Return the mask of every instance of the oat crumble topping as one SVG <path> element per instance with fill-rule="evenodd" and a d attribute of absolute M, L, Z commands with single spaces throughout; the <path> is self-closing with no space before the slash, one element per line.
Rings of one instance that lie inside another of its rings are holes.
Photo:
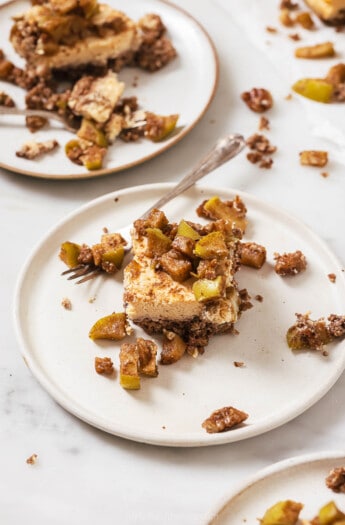
<path fill-rule="evenodd" d="M 277 274 L 281 276 L 291 276 L 296 275 L 305 270 L 307 266 L 306 258 L 303 253 L 299 250 L 291 253 L 286 253 L 282 254 L 276 253 L 274 255 L 275 264 L 274 269 Z"/>

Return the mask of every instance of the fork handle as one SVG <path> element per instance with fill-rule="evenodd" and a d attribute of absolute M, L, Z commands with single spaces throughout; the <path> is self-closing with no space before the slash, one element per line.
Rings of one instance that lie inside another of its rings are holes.
<path fill-rule="evenodd" d="M 74 132 L 75 130 L 65 122 L 64 118 L 56 113 L 45 110 L 33 109 L 26 108 L 24 109 L 13 107 L 8 107 L 0 106 L 0 115 L 14 115 L 27 116 L 35 116 L 54 120 L 61 123 L 67 130 Z"/>
<path fill-rule="evenodd" d="M 231 134 L 217 141 L 217 142 L 204 158 L 202 158 L 194 169 L 189 173 L 173 188 L 146 211 L 141 218 L 145 218 L 154 208 L 160 208 L 165 204 L 185 191 L 192 186 L 199 180 L 241 152 L 245 146 L 245 141 L 242 135 L 236 134 Z"/>

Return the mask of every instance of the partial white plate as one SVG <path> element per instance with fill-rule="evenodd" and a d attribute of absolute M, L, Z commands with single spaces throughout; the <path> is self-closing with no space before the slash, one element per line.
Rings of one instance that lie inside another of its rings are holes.
<path fill-rule="evenodd" d="M 258 524 L 258 518 L 262 518 L 266 510 L 279 501 L 289 499 L 305 504 L 300 515 L 301 519 L 312 519 L 323 505 L 332 500 L 338 505 L 341 510 L 345 511 L 345 495 L 335 493 L 326 487 L 325 479 L 332 468 L 345 466 L 345 452 L 331 451 L 300 456 L 288 459 L 274 464 L 262 470 L 246 481 L 226 498 L 215 510 L 211 512 L 210 517 L 202 523 L 209 525 L 237 525 L 242 522 L 251 525 Z"/>
<path fill-rule="evenodd" d="M 125 12 L 136 21 L 146 13 L 156 13 L 161 16 L 178 54 L 177 58 L 161 70 L 155 73 L 144 72 L 138 68 L 126 68 L 119 73 L 119 78 L 126 83 L 126 96 L 137 96 L 141 108 L 165 115 L 176 113 L 180 115 L 176 132 L 168 139 L 159 143 L 143 140 L 133 143 L 125 143 L 119 140 L 108 150 L 103 169 L 91 172 L 72 163 L 64 154 L 64 146 L 73 136 L 55 123 L 32 135 L 25 126 L 23 117 L 0 117 L 0 142 L 7 145 L 1 151 L 0 166 L 9 170 L 31 176 L 54 179 L 86 178 L 123 170 L 141 163 L 156 156 L 181 140 L 196 124 L 205 113 L 215 93 L 218 81 L 218 58 L 213 44 L 208 35 L 198 22 L 185 11 L 164 0 L 128 0 L 123 4 L 117 0 L 107 0 L 108 4 Z M 22 67 L 23 63 L 13 49 L 9 40 L 10 30 L 13 24 L 12 16 L 27 9 L 30 4 L 27 0 L 15 0 L 0 7 L 0 32 L 2 36 L 1 47 L 9 60 Z M 26 140 L 57 139 L 61 147 L 54 152 L 34 161 L 19 158 L 14 154 Z M 0 80 L 0 89 L 12 96 L 18 107 L 25 107 L 25 91 Z M 186 97 L 186 87 L 192 95 Z"/>
<path fill-rule="evenodd" d="M 80 208 L 57 225 L 38 245 L 24 267 L 18 283 L 15 300 L 15 320 L 24 359 L 38 380 L 57 402 L 81 419 L 110 433 L 130 439 L 154 444 L 178 446 L 199 446 L 233 442 L 257 435 L 279 426 L 300 414 L 322 397 L 333 385 L 345 367 L 344 342 L 329 345 L 329 358 L 314 352 L 292 353 L 285 342 L 286 329 L 295 321 L 295 313 L 311 311 L 313 319 L 333 313 L 345 314 L 345 282 L 340 264 L 321 240 L 305 226 L 292 217 L 247 194 L 227 189 L 199 186 L 193 188 L 167 205 L 165 210 L 170 220 L 198 220 L 195 210 L 202 200 L 215 194 L 227 200 L 239 194 L 247 205 L 249 224 L 247 237 L 267 247 L 269 260 L 260 271 L 242 268 L 238 274 L 239 284 L 253 296 L 260 294 L 265 299 L 261 303 L 253 299 L 254 307 L 243 314 L 237 326 L 240 335 L 220 335 L 213 338 L 204 355 L 196 359 L 187 356 L 172 366 L 160 366 L 158 378 L 143 380 L 141 391 L 129 392 L 122 389 L 117 378 L 113 380 L 97 375 L 92 367 L 95 356 L 111 356 L 117 368 L 120 343 L 94 343 L 88 337 L 89 329 L 98 318 L 123 309 L 121 275 L 102 277 L 82 285 L 75 285 L 60 275 L 65 267 L 58 257 L 60 244 L 67 240 L 92 244 L 98 242 L 104 227 L 116 231 L 138 217 L 169 188 L 172 184 L 154 184 L 124 190 L 101 197 Z M 249 413 L 249 417 L 245 425 L 225 433 L 209 435 L 200 425 L 213 411 L 228 404 Z M 292 278 L 282 278 L 273 272 L 273 252 L 293 251 L 300 248 L 307 257 L 308 267 L 305 272 Z M 65 310 L 60 303 L 66 296 L 73 304 L 72 311 Z M 331 272 L 337 275 L 336 283 L 331 283 L 327 276 Z M 134 336 L 149 337 L 136 327 Z M 243 361 L 246 367 L 236 368 L 233 361 Z"/>

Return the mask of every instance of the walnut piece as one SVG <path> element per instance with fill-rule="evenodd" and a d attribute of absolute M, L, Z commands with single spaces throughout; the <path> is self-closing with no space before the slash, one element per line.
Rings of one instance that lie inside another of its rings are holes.
<path fill-rule="evenodd" d="M 303 253 L 299 250 L 291 253 L 286 253 L 282 254 L 276 253 L 274 254 L 275 264 L 274 269 L 277 274 L 281 276 L 290 276 L 295 275 L 305 270 L 307 266 L 307 262 L 305 257 Z"/>
<path fill-rule="evenodd" d="M 94 364 L 96 372 L 101 375 L 110 375 L 114 372 L 114 368 L 112 360 L 108 357 L 95 357 L 95 362 Z"/>
<path fill-rule="evenodd" d="M 52 151 L 57 148 L 59 144 L 56 140 L 47 140 L 49 141 L 42 142 L 28 141 L 22 145 L 20 149 L 16 152 L 16 156 L 30 160 L 36 159 L 38 157 L 44 154 Z"/>
<path fill-rule="evenodd" d="M 345 467 L 338 467 L 331 470 L 325 481 L 327 487 L 331 489 L 333 492 L 340 493 L 345 493 Z"/>
<path fill-rule="evenodd" d="M 264 112 L 270 109 L 273 105 L 273 99 L 271 93 L 267 89 L 261 88 L 252 88 L 250 91 L 242 93 L 241 98 L 252 111 L 260 113 Z"/>
<path fill-rule="evenodd" d="M 324 167 L 328 162 L 328 152 L 326 151 L 314 150 L 305 150 L 301 152 L 300 153 L 300 165 L 319 167 Z"/>
<path fill-rule="evenodd" d="M 248 418 L 248 414 L 233 407 L 229 406 L 230 407 L 224 407 L 213 412 L 210 417 L 205 420 L 202 424 L 202 427 L 209 433 L 217 433 L 227 431 L 240 424 Z"/>
<path fill-rule="evenodd" d="M 10 107 L 14 107 L 15 105 L 15 104 L 12 98 L 7 94 L 3 91 L 0 91 L 0 106 Z"/>

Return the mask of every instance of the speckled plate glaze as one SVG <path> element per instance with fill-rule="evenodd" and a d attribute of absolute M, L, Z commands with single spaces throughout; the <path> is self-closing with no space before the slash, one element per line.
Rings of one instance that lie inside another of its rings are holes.
<path fill-rule="evenodd" d="M 286 329 L 295 321 L 295 312 L 312 312 L 312 318 L 345 312 L 345 283 L 340 264 L 322 241 L 298 220 L 250 195 L 232 190 L 198 185 L 164 207 L 169 220 L 198 220 L 195 210 L 201 201 L 214 195 L 228 200 L 239 194 L 247 205 L 249 223 L 246 238 L 264 245 L 268 253 L 267 261 L 261 271 L 242 267 L 237 277 L 241 288 L 247 288 L 251 296 L 262 295 L 263 303 L 253 299 L 253 308 L 243 313 L 237 325 L 238 335 L 219 335 L 212 339 L 203 356 L 194 359 L 188 355 L 172 366 L 159 366 L 159 376 L 154 379 L 143 379 L 141 390 L 129 392 L 121 388 L 117 377 L 111 379 L 97 375 L 94 370 L 94 356 L 110 356 L 118 370 L 119 343 L 105 341 L 96 343 L 89 339 L 88 332 L 96 320 L 115 311 L 123 311 L 121 272 L 112 277 L 103 276 L 82 285 L 75 285 L 60 275 L 66 266 L 57 258 L 61 243 L 67 240 L 90 244 L 98 242 L 104 227 L 116 231 L 136 219 L 169 188 L 172 184 L 153 184 L 119 191 L 91 201 L 64 219 L 42 239 L 23 268 L 18 284 L 15 300 L 15 321 L 24 359 L 37 379 L 59 404 L 81 419 L 112 434 L 143 442 L 171 446 L 202 446 L 233 442 L 261 434 L 287 422 L 318 401 L 331 387 L 343 371 L 345 364 L 344 342 L 329 344 L 329 358 L 315 352 L 292 353 L 285 342 Z M 228 432 L 209 435 L 200 425 L 214 410 L 229 405 L 249 413 L 249 417 L 245 424 Z M 290 279 L 277 276 L 273 270 L 273 252 L 290 252 L 300 248 L 307 258 L 308 267 L 305 272 Z M 60 303 L 66 296 L 72 302 L 72 310 L 65 310 Z M 331 272 L 337 275 L 336 283 L 331 283 L 327 276 Z M 149 337 L 135 327 L 134 337 Z M 243 361 L 244 367 L 234 367 L 234 361 Z"/>
<path fill-rule="evenodd" d="M 336 494 L 327 487 L 324 481 L 331 469 L 341 466 L 345 466 L 345 451 L 330 451 L 314 454 L 304 455 L 288 459 L 274 464 L 262 470 L 239 486 L 221 502 L 215 510 L 211 511 L 209 518 L 202 522 L 205 525 L 237 525 L 241 524 L 254 525 L 259 523 L 258 519 L 263 517 L 266 510 L 279 501 L 289 499 L 299 502 L 304 505 L 300 515 L 301 519 L 311 519 L 317 514 L 320 507 L 332 500 L 345 512 L 345 494 Z"/>
<path fill-rule="evenodd" d="M 178 53 L 178 57 L 157 73 L 149 73 L 137 68 L 125 68 L 118 75 L 126 84 L 125 96 L 137 96 L 141 108 L 163 115 L 179 114 L 177 129 L 168 139 L 158 143 L 142 140 L 135 143 L 125 143 L 119 140 L 109 148 L 102 169 L 88 172 L 84 167 L 73 164 L 64 154 L 64 146 L 74 135 L 62 129 L 59 123 L 50 125 L 32 135 L 25 126 L 23 117 L 0 117 L 0 141 L 7 146 L 1 150 L 0 166 L 9 170 L 31 176 L 52 179 L 70 179 L 94 177 L 123 170 L 142 163 L 158 155 L 180 141 L 196 124 L 205 113 L 214 96 L 218 82 L 218 58 L 213 44 L 208 35 L 198 22 L 185 11 L 164 0 L 128 0 L 124 3 L 114 0 L 108 0 L 107 4 L 123 11 L 136 21 L 146 13 L 158 13 L 167 27 L 168 33 Z M 15 0 L 0 6 L 0 29 L 3 39 L 1 46 L 7 58 L 20 67 L 23 63 L 13 49 L 8 39 L 13 22 L 12 17 L 16 14 L 27 10 L 30 4 L 27 0 Z M 18 158 L 15 153 L 23 143 L 29 140 L 41 141 L 55 139 L 61 144 L 57 150 L 34 161 Z M 18 107 L 24 107 L 25 91 L 0 80 L 0 89 L 12 96 Z M 186 85 L 191 95 L 186 97 Z"/>

